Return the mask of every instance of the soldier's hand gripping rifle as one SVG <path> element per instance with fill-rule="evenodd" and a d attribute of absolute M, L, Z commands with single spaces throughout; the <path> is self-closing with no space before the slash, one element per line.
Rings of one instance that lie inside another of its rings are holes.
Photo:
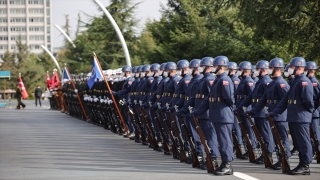
<path fill-rule="evenodd" d="M 240 128 L 242 132 L 242 134 L 246 142 L 247 146 L 248 153 L 249 157 L 249 161 L 252 162 L 254 162 L 256 159 L 256 157 L 253 151 L 252 144 L 244 127 L 240 116 L 236 111 L 235 114 L 238 120 Z"/>
<path fill-rule="evenodd" d="M 165 152 L 169 152 L 170 150 L 170 148 L 169 148 L 165 133 L 164 134 L 164 129 L 161 124 L 159 116 L 155 111 L 154 109 L 151 109 L 152 112 L 156 122 L 159 129 L 159 131 L 162 137 L 163 141 L 162 146 Z M 152 102 L 149 102 L 150 106 L 152 105 L 150 103 Z M 158 105 L 159 107 L 159 104 Z M 161 105 L 160 106 L 161 108 Z"/>
<path fill-rule="evenodd" d="M 281 153 L 282 157 L 281 156 L 282 168 L 282 173 L 286 173 L 290 170 L 290 166 L 289 163 L 286 158 L 287 156 L 283 143 L 279 134 L 276 127 L 275 128 L 274 120 L 273 122 L 272 117 L 269 116 L 268 118 L 270 125 L 270 127 L 273 133 L 273 135 L 276 141 L 276 145 L 277 145 Z M 265 110 L 267 114 L 268 112 L 268 107 L 265 107 Z"/>
<path fill-rule="evenodd" d="M 169 124 L 163 111 L 160 108 L 160 112 L 163 118 L 163 123 L 165 126 L 167 130 L 169 136 L 172 142 L 172 151 L 173 157 L 177 157 L 178 153 L 177 148 L 175 144 L 175 139 L 174 139 L 172 131 L 170 126 L 169 125 L 171 124 Z M 159 107 L 159 103 L 158 101 L 158 105 Z M 161 108 L 161 104 L 160 102 L 160 106 Z"/>
<path fill-rule="evenodd" d="M 193 119 L 196 126 L 196 129 L 200 138 L 202 144 L 204 148 L 206 155 L 207 171 L 209 173 L 211 173 L 216 170 L 215 166 L 213 164 L 212 159 L 211 161 L 210 149 L 207 143 L 207 141 L 204 134 L 196 117 L 193 114 Z M 194 108 L 189 106 L 188 108 L 190 112 L 191 113 L 192 113 L 192 109 Z"/>
<path fill-rule="evenodd" d="M 169 113 L 171 119 L 171 123 L 174 129 L 179 142 L 180 152 L 179 151 L 180 157 L 180 162 L 185 162 L 186 160 L 186 155 L 184 151 L 184 142 L 180 131 L 177 125 L 175 118 L 170 110 Z M 166 103 L 166 106 L 168 110 L 170 106 L 170 104 Z"/>
<path fill-rule="evenodd" d="M 272 161 L 271 163 L 269 156 L 268 158 L 267 149 L 265 145 L 262 137 L 259 131 L 251 118 L 251 116 L 247 114 L 246 109 L 246 107 L 243 107 L 244 113 L 246 114 L 251 127 L 253 130 L 256 137 L 260 144 L 262 150 L 262 154 L 264 159 L 265 168 L 268 168 L 272 166 Z"/>
<path fill-rule="evenodd" d="M 150 118 L 148 114 L 144 108 L 142 107 L 143 103 L 142 101 L 138 101 L 140 102 L 140 107 L 138 107 L 138 110 L 142 118 L 141 118 L 144 124 L 144 125 L 148 132 L 148 137 L 150 144 L 152 144 L 153 149 L 155 150 L 159 148 L 155 135 L 155 134 L 152 129 L 151 122 L 150 124 L 147 122 L 150 122 Z"/>
<path fill-rule="evenodd" d="M 190 135 L 189 131 L 184 123 L 183 118 L 182 120 L 181 114 L 178 114 L 178 118 L 181 128 L 185 134 L 186 136 L 186 140 L 187 140 L 191 150 L 192 162 L 192 167 L 194 168 L 198 166 L 199 164 L 199 162 L 197 156 L 195 147 L 191 137 L 191 133 Z M 174 105 L 176 112 L 178 111 L 178 107 Z"/>

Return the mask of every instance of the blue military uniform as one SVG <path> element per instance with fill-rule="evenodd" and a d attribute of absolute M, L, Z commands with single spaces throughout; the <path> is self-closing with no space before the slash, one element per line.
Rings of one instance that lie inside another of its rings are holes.
<path fill-rule="evenodd" d="M 251 112 L 253 114 L 258 114 L 265 106 L 267 107 L 269 112 L 273 111 L 278 104 L 279 104 L 281 99 L 285 96 L 288 91 L 290 87 L 288 83 L 284 80 L 282 76 L 278 76 L 278 77 L 273 78 L 273 80 L 268 86 L 266 91 L 259 101 L 252 109 Z M 273 117 L 273 120 L 276 127 L 279 133 L 281 139 L 285 148 L 287 157 L 285 158 L 289 158 L 291 155 L 290 150 L 290 146 L 288 136 L 288 122 L 286 122 L 287 118 L 287 110 L 284 111 L 284 112 Z"/>
<path fill-rule="evenodd" d="M 282 114 L 287 108 L 287 121 L 289 122 L 292 129 L 291 133 L 294 137 L 293 139 L 300 142 L 296 142 L 297 148 L 299 152 L 299 159 L 301 163 L 309 164 L 312 160 L 312 148 L 310 138 L 310 125 L 314 108 L 313 95 L 313 87 L 311 82 L 304 74 L 300 74 L 295 76 L 295 80 L 290 89 L 284 98 L 280 102 L 272 112 L 278 114 Z"/>
<path fill-rule="evenodd" d="M 319 122 L 320 117 L 319 116 L 319 112 L 318 108 L 315 108 L 312 115 L 311 127 L 315 134 L 318 141 L 320 140 Z M 313 95 L 314 102 L 316 105 L 319 101 L 320 91 L 319 81 L 316 78 L 315 76 L 308 77 L 312 83 L 313 89 L 314 94 Z M 315 147 L 319 149 L 320 147 Z"/>
<path fill-rule="evenodd" d="M 259 131 L 262 137 L 267 149 L 267 153 L 272 153 L 274 149 L 274 145 L 273 136 L 271 131 L 269 122 L 266 118 L 265 111 L 261 108 L 260 111 L 255 113 L 254 117 L 255 121 L 255 124 Z M 252 108 L 253 108 L 266 91 L 267 87 L 272 80 L 271 79 L 268 74 L 260 77 L 258 81 L 256 82 L 255 87 L 254 89 L 238 107 L 238 108 L 247 107 L 251 104 Z"/>
<path fill-rule="evenodd" d="M 234 121 L 233 128 L 235 131 L 236 135 L 238 139 L 238 143 L 239 145 L 243 144 L 242 133 L 240 128 L 238 119 L 235 117 L 234 116 Z M 236 74 L 234 74 L 229 77 L 231 78 L 234 88 L 234 92 L 238 91 L 237 90 L 238 86 L 239 86 L 240 80 Z M 234 97 L 236 100 L 236 96 L 235 93 L 234 93 Z"/>
<path fill-rule="evenodd" d="M 236 92 L 236 107 L 240 106 L 240 105 L 244 100 L 253 90 L 255 86 L 255 84 L 251 77 L 249 75 L 242 78 Z M 242 108 L 241 107 L 238 111 L 240 118 L 241 116 L 242 123 L 245 128 L 247 133 L 248 133 L 250 139 L 251 139 L 252 146 L 255 150 L 256 146 L 256 138 L 251 127 L 249 122 Z M 247 106 L 247 111 L 250 111 L 251 109 L 250 105 L 248 108 Z"/>
<path fill-rule="evenodd" d="M 223 162 L 230 162 L 234 160 L 233 154 L 232 131 L 234 120 L 234 115 L 232 111 L 234 103 L 234 89 L 232 80 L 228 77 L 226 73 L 221 73 L 217 78 L 214 83 L 208 96 L 202 101 L 200 106 L 193 112 L 196 116 L 203 114 L 209 109 L 209 121 L 213 123 L 215 128 L 216 133 L 218 142 L 220 146 L 220 150 L 221 158 Z"/>
<path fill-rule="evenodd" d="M 200 127 L 202 130 L 204 134 L 207 141 L 207 143 L 210 148 L 211 154 L 211 158 L 217 158 L 219 154 L 218 148 L 217 137 L 215 129 L 213 124 L 209 119 L 209 112 L 208 110 L 203 113 L 196 116 L 199 121 Z M 188 107 L 190 106 L 196 108 L 195 112 L 202 102 L 208 95 L 215 80 L 215 76 L 214 75 L 210 73 L 206 73 L 203 78 L 199 81 L 199 84 L 197 84 L 195 95 L 189 100 L 187 105 Z"/>

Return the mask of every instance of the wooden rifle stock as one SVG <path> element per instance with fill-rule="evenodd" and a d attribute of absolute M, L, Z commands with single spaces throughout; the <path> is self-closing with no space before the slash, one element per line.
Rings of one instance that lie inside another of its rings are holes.
<path fill-rule="evenodd" d="M 236 152 L 236 157 L 239 158 L 242 156 L 242 152 L 240 147 L 238 143 L 238 139 L 235 134 L 234 130 L 232 130 L 233 141 Z"/>
<path fill-rule="evenodd" d="M 215 166 L 214 166 L 212 161 L 211 158 L 209 147 L 207 143 L 207 141 L 201 128 L 200 127 L 199 123 L 196 117 L 193 114 L 193 119 L 195 123 L 197 132 L 198 132 L 200 139 L 206 153 L 207 170 L 208 173 L 210 173 L 216 170 Z"/>
<path fill-rule="evenodd" d="M 179 130 L 179 129 L 175 120 L 175 118 L 172 113 L 171 111 L 169 112 L 171 120 L 171 124 L 172 124 L 174 129 L 176 133 L 177 138 L 178 138 L 180 149 L 180 162 L 185 162 L 186 160 L 186 155 L 184 151 L 184 144 L 181 133 Z"/>
<path fill-rule="evenodd" d="M 163 141 L 163 148 L 165 152 L 169 152 L 170 151 L 166 137 L 164 133 L 164 130 L 160 122 L 160 119 L 154 109 L 152 109 L 152 114 L 153 112 L 154 117 L 159 128 L 159 131 L 162 137 Z"/>
<path fill-rule="evenodd" d="M 134 112 L 134 116 L 136 120 L 136 122 L 140 130 L 141 136 L 141 138 L 142 142 L 146 142 L 146 138 L 144 134 L 143 129 L 141 125 L 141 123 L 138 116 L 136 112 Z M 132 109 L 134 109 L 133 107 Z"/>
<path fill-rule="evenodd" d="M 136 130 L 134 131 L 135 135 L 135 139 L 138 140 L 139 139 L 139 135 L 137 131 L 137 127 L 138 128 L 135 123 L 134 116 L 133 118 L 134 113 L 129 109 L 128 105 L 123 103 L 122 105 L 124 105 L 128 114 L 129 114 L 130 120 L 132 124 Z"/>
<path fill-rule="evenodd" d="M 282 173 L 286 173 L 290 170 L 290 166 L 289 163 L 286 158 L 287 156 L 287 155 L 284 148 L 282 141 L 278 132 L 275 126 L 274 122 L 271 117 L 267 118 L 269 119 L 270 126 L 276 141 L 276 144 L 280 150 L 280 151 L 282 155 L 281 159 L 282 165 Z"/>
<path fill-rule="evenodd" d="M 316 135 L 311 126 L 310 127 L 310 136 L 313 141 L 315 148 L 315 153 L 316 151 L 317 160 L 316 158 L 318 165 L 320 162 L 320 156 L 319 145 L 318 138 L 317 140 Z"/>
<path fill-rule="evenodd" d="M 156 135 L 153 128 L 152 129 L 151 119 L 148 113 L 145 108 L 141 108 L 144 114 L 145 114 L 146 122 L 149 128 L 149 132 L 150 131 L 154 141 L 154 144 L 153 149 L 155 150 L 159 149 L 159 147 L 156 137 Z"/>
<path fill-rule="evenodd" d="M 164 115 L 163 111 L 160 110 L 162 117 L 163 115 L 163 120 L 164 124 L 166 127 L 170 138 L 172 142 L 172 152 L 174 157 L 176 157 L 178 154 L 177 148 L 175 144 L 175 140 L 172 133 L 171 127 L 169 125 L 168 120 L 167 120 L 165 115 Z"/>
<path fill-rule="evenodd" d="M 143 118 L 141 118 L 144 124 L 146 129 L 147 129 L 148 133 L 148 138 L 150 142 L 151 145 L 152 143 L 153 149 L 154 149 L 158 148 L 158 144 L 156 138 L 155 139 L 155 135 L 152 131 L 151 128 L 147 122 L 149 120 L 145 119 L 148 117 L 150 121 L 150 119 L 147 113 L 148 112 L 143 112 L 140 107 L 138 107 L 138 111 L 139 111 L 142 117 Z"/>
<path fill-rule="evenodd" d="M 192 167 L 194 168 L 198 166 L 199 164 L 199 162 L 197 156 L 195 147 L 193 142 L 190 136 L 191 136 L 181 116 L 181 114 L 178 114 L 178 119 L 180 123 L 181 128 L 184 132 L 186 134 L 186 138 L 190 147 L 191 151 L 192 161 Z"/>
<path fill-rule="evenodd" d="M 265 145 L 262 137 L 259 131 L 249 115 L 247 113 L 247 118 L 248 118 L 250 125 L 251 123 L 251 128 L 252 128 L 258 141 L 259 141 L 261 147 L 264 160 L 265 168 L 267 168 L 272 166 L 272 163 L 269 158 L 267 153 L 267 149 Z"/>
<path fill-rule="evenodd" d="M 249 157 L 249 161 L 252 162 L 256 160 L 256 156 L 255 156 L 253 151 L 252 144 L 244 127 L 242 123 L 242 122 L 241 118 L 237 112 L 235 112 L 235 114 L 238 120 L 239 124 L 241 130 L 247 145 L 248 153 Z"/>

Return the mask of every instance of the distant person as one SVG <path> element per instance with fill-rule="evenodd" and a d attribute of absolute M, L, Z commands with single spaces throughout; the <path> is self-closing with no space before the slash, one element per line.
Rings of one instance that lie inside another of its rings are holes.
<path fill-rule="evenodd" d="M 37 102 L 39 99 L 39 104 L 41 108 L 41 100 L 42 94 L 42 90 L 39 85 L 38 85 L 36 89 L 35 90 L 35 95 L 34 93 L 35 99 L 35 104 L 37 107 Z"/>
<path fill-rule="evenodd" d="M 20 109 L 21 105 L 24 109 L 26 106 L 21 100 L 22 95 L 22 91 L 20 87 L 18 86 L 20 85 L 17 85 L 16 90 L 16 96 L 18 103 L 17 107 L 16 108 L 16 109 Z"/>

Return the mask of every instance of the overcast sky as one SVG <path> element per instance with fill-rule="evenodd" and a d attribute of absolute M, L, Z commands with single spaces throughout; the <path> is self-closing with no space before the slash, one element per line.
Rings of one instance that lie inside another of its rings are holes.
<path fill-rule="evenodd" d="M 103 14 L 97 11 L 97 5 L 91 0 L 52 0 L 52 14 L 53 20 L 52 18 L 53 25 L 52 23 L 53 36 L 52 41 L 53 39 L 53 47 L 60 47 L 63 43 L 63 37 L 54 25 L 57 24 L 61 27 L 65 24 L 65 14 L 69 14 L 70 23 L 71 27 L 71 39 L 73 39 L 77 24 L 77 16 L 79 12 L 84 12 L 91 15 L 96 15 Z M 158 20 L 160 17 L 160 3 L 166 5 L 167 0 L 132 0 L 133 3 L 137 2 L 141 2 L 136 11 L 136 18 L 140 20 L 140 26 L 142 29 L 146 19 L 149 18 Z M 103 5 L 107 6 L 110 4 L 110 0 L 99 0 Z M 82 13 L 82 17 L 85 18 L 85 17 Z"/>

